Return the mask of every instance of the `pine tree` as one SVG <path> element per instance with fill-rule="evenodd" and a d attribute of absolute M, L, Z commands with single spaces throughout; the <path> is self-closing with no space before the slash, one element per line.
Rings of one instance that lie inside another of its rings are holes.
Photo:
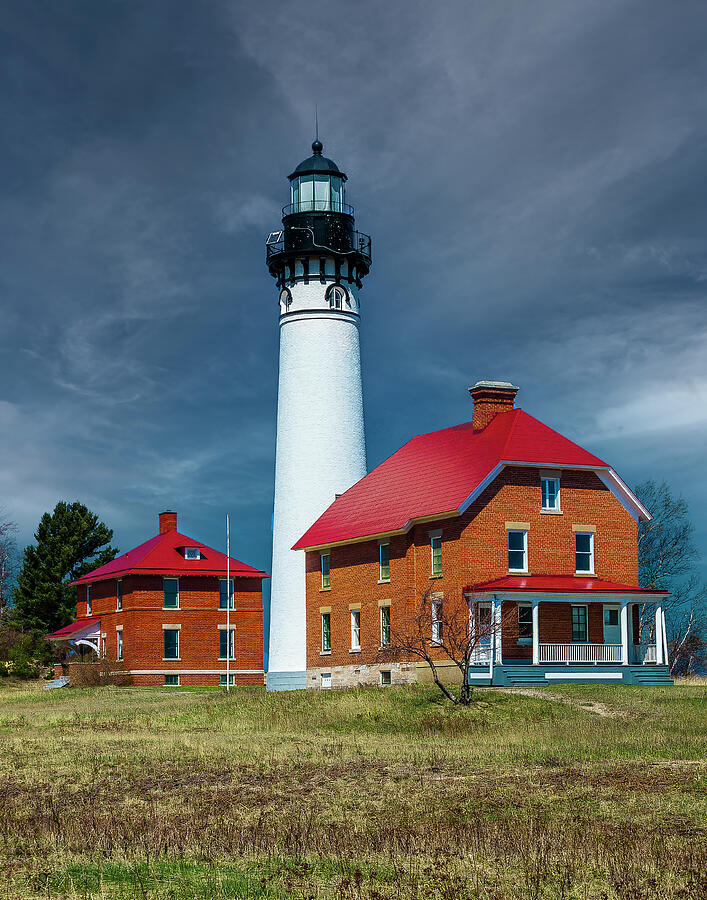
<path fill-rule="evenodd" d="M 57 504 L 52 513 L 43 514 L 34 537 L 37 544 L 28 546 L 24 552 L 23 563 L 14 592 L 14 617 L 19 625 L 26 629 L 50 632 L 67 625 L 74 618 L 76 602 L 76 588 L 71 586 L 71 582 L 89 571 L 107 563 L 117 555 L 117 549 L 109 545 L 114 533 L 80 502 L 67 503 L 62 501 Z"/>

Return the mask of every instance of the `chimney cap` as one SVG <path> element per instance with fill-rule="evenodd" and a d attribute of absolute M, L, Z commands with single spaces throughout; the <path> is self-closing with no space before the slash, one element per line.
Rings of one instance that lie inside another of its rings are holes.
<path fill-rule="evenodd" d="M 471 392 L 477 389 L 488 389 L 517 392 L 520 388 L 510 382 L 502 381 L 481 380 L 468 389 Z"/>

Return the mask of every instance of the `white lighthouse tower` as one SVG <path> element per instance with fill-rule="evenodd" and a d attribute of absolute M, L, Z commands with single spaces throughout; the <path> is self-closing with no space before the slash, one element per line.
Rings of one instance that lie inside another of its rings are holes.
<path fill-rule="evenodd" d="M 366 474 L 366 462 L 359 337 L 359 290 L 371 264 L 371 239 L 355 230 L 354 209 L 345 203 L 346 174 L 322 154 L 323 147 L 318 138 L 312 145 L 313 155 L 301 163 L 290 176 L 290 204 L 283 209 L 282 230 L 271 234 L 267 242 L 267 265 L 279 289 L 280 346 L 269 653 L 267 690 L 304 689 L 306 681 L 305 553 L 290 548 L 334 499 Z"/>

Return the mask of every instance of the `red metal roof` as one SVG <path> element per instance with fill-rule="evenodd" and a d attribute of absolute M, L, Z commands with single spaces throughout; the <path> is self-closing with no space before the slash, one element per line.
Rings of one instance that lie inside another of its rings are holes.
<path fill-rule="evenodd" d="M 100 631 L 101 618 L 79 618 L 72 623 L 46 636 L 49 639 L 67 639 L 78 634 L 80 632 L 92 630 L 96 632 Z"/>
<path fill-rule="evenodd" d="M 155 536 L 144 543 L 78 579 L 73 584 L 87 583 L 132 574 L 207 575 L 226 576 L 226 555 L 204 544 L 176 531 L 168 531 Z M 267 574 L 231 557 L 230 562 L 230 574 L 235 577 L 251 577 L 258 578 L 269 577 Z M 188 560 L 184 558 L 183 547 L 199 547 L 202 557 L 198 560 Z"/>
<path fill-rule="evenodd" d="M 496 415 L 482 431 L 473 432 L 472 422 L 415 437 L 338 498 L 295 544 L 293 549 L 302 549 L 406 530 L 412 520 L 459 512 L 462 505 L 499 463 L 522 463 L 571 468 L 582 467 L 610 469 L 608 464 L 520 409 L 516 408 Z"/>
<path fill-rule="evenodd" d="M 500 592 L 523 591 L 549 593 L 555 592 L 568 593 L 623 593 L 659 594 L 664 595 L 669 592 L 659 590 L 642 588 L 615 583 L 596 578 L 567 575 L 556 576 L 546 575 L 509 575 L 498 579 L 474 585 L 469 585 L 466 591 L 483 593 L 492 592 Z"/>

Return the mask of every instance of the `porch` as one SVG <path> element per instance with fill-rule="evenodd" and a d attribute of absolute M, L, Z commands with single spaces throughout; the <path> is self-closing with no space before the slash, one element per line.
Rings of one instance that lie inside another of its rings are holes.
<path fill-rule="evenodd" d="M 564 576 L 552 577 L 507 578 L 480 586 L 466 594 L 469 605 L 471 631 L 479 636 L 472 656 L 473 668 L 472 677 L 479 683 L 504 683 L 521 677 L 521 670 L 533 683 L 563 680 L 600 680 L 644 683 L 645 679 L 636 674 L 636 669 L 661 670 L 657 683 L 671 683 L 667 669 L 668 653 L 662 592 L 646 592 L 592 579 Z M 650 602 L 651 625 L 647 632 L 639 623 L 639 610 Z"/>

